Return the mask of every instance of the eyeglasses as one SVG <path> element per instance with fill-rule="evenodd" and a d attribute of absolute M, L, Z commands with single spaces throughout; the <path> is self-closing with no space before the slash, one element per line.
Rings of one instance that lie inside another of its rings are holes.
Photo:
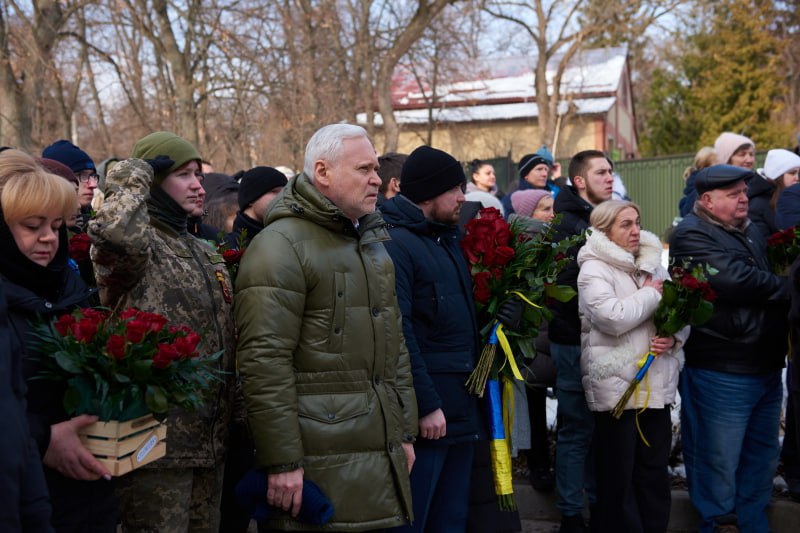
<path fill-rule="evenodd" d="M 82 183 L 86 183 L 91 179 L 95 180 L 97 182 L 99 178 L 98 174 L 97 173 L 94 173 L 90 174 L 80 174 L 77 176 L 79 181 Z"/>

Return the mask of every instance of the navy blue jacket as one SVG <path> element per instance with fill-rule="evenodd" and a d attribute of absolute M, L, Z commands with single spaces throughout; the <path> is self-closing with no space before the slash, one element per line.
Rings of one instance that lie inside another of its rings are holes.
<path fill-rule="evenodd" d="M 392 240 L 384 244 L 394 263 L 396 274 L 397 299 L 403 316 L 403 333 L 410 354 L 414 384 L 420 418 L 440 408 L 444 411 L 447 424 L 447 432 L 443 442 L 455 442 L 476 439 L 485 434 L 479 410 L 478 398 L 467 391 L 465 384 L 481 350 L 472 292 L 472 284 L 467 265 L 458 243 L 458 226 L 441 224 L 425 218 L 418 206 L 401 195 L 388 200 L 382 207 L 383 217 L 388 224 Z"/>
<path fill-rule="evenodd" d="M 771 205 L 772 197 L 776 187 L 772 181 L 755 174 L 748 182 L 747 196 L 749 201 L 748 216 L 752 223 L 766 240 L 769 236 L 778 231 L 775 221 L 775 213 Z"/>
<path fill-rule="evenodd" d="M 766 257 L 766 241 L 752 223 L 743 231 L 727 228 L 710 220 L 707 216 L 690 213 L 679 223 L 670 236 L 670 256 L 679 264 L 687 258 L 694 263 L 706 263 L 718 270 L 717 274 L 709 277 L 709 282 L 717 294 L 712 317 L 706 324 L 692 328 L 691 334 L 684 348 L 687 366 L 740 374 L 754 374 L 770 372 L 782 368 L 787 350 L 787 316 L 789 309 L 789 286 L 787 278 L 772 273 Z"/>
<path fill-rule="evenodd" d="M 800 183 L 791 186 L 783 190 L 780 195 L 776 205 L 775 220 L 776 226 L 780 231 L 796 225 L 800 225 Z"/>

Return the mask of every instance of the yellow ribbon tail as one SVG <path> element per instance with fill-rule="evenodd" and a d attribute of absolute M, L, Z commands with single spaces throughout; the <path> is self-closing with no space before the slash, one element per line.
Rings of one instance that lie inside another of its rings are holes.
<path fill-rule="evenodd" d="M 516 291 L 509 291 L 508 294 L 510 294 L 514 295 L 518 297 L 525 302 L 533 307 L 541 309 L 542 308 L 541 306 L 534 303 L 521 293 L 522 292 Z"/>
<path fill-rule="evenodd" d="M 496 330 L 496 334 L 499 343 L 506 357 L 506 359 L 511 369 L 514 378 L 521 381 L 523 378 L 514 357 L 507 337 L 504 332 L 502 324 L 499 324 Z"/>

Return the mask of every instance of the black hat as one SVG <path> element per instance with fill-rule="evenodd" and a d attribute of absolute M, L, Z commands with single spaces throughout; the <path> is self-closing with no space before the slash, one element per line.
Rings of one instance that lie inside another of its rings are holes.
<path fill-rule="evenodd" d="M 42 157 L 58 161 L 70 168 L 73 172 L 77 173 L 87 169 L 94 170 L 95 166 L 93 161 L 87 153 L 79 148 L 68 140 L 59 140 L 44 149 Z"/>
<path fill-rule="evenodd" d="M 435 197 L 455 187 L 466 183 L 466 178 L 461 164 L 448 153 L 431 147 L 423 145 L 414 150 L 403 165 L 401 172 L 401 194 L 413 202 L 418 203 Z"/>
<path fill-rule="evenodd" d="M 251 204 L 257 201 L 260 197 L 276 188 L 287 186 L 288 181 L 285 175 L 272 167 L 258 166 L 247 171 L 242 174 L 239 184 L 238 201 L 240 210 L 244 210 Z"/>
<path fill-rule="evenodd" d="M 729 187 L 741 180 L 745 180 L 754 175 L 753 171 L 748 169 L 731 165 L 722 164 L 705 168 L 699 171 L 696 176 L 694 185 L 699 195 L 712 190 Z"/>

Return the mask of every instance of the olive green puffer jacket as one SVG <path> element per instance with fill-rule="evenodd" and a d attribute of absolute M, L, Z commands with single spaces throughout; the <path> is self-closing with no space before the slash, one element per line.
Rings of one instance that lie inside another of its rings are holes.
<path fill-rule="evenodd" d="M 417 431 L 417 418 L 408 353 L 402 335 L 401 318 L 396 299 L 394 267 L 381 242 L 390 238 L 379 213 L 363 216 L 357 230 L 335 205 L 325 198 L 303 174 L 290 181 L 267 213 L 265 229 L 254 238 L 243 257 L 236 281 L 235 311 L 239 335 L 237 351 L 249 421 L 255 440 L 257 464 L 275 473 L 303 467 L 305 478 L 316 482 L 334 505 L 334 515 L 324 529 L 361 531 L 397 526 L 409 520 L 412 512 L 407 464 L 401 444 L 412 440 Z M 288 514 L 276 513 L 269 526 L 290 530 L 318 529 L 293 520 Z"/>

